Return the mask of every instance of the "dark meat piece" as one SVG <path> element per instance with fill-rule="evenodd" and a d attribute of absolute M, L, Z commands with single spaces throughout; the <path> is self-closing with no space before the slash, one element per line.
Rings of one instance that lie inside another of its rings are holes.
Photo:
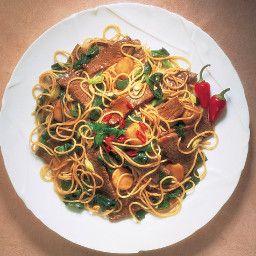
<path fill-rule="evenodd" d="M 62 86 L 65 87 L 67 87 L 69 81 L 74 78 L 78 76 L 73 70 L 69 70 L 60 77 L 57 79 L 57 83 Z"/>
<path fill-rule="evenodd" d="M 125 117 L 126 116 L 132 111 L 142 105 L 147 103 L 152 100 L 154 96 L 153 95 L 150 89 L 147 87 L 142 97 L 135 99 L 131 98 L 129 95 L 125 95 L 121 96 L 116 99 L 112 101 L 109 108 L 105 109 L 105 112 L 113 111 L 117 111 L 121 112 L 124 116 Z M 114 116 L 117 118 L 119 118 L 118 114 Z"/>
<path fill-rule="evenodd" d="M 116 199 L 117 197 L 116 191 L 115 190 L 110 180 L 109 174 L 108 173 L 103 165 L 98 162 L 97 157 L 98 153 L 96 151 L 90 150 L 87 155 L 89 160 L 92 164 L 96 173 L 101 176 L 104 182 L 103 187 L 102 187 L 99 189 L 98 190 L 107 196 L 113 199 Z"/>
<path fill-rule="evenodd" d="M 183 105 L 182 105 L 177 97 L 170 99 L 166 102 L 162 104 L 158 107 L 158 111 L 159 115 L 165 119 L 170 120 L 178 118 L 183 114 L 184 110 L 184 109 Z"/>
<path fill-rule="evenodd" d="M 189 117 L 190 119 L 183 120 L 183 121 L 186 125 L 190 125 L 195 124 L 198 120 L 200 116 L 200 108 L 195 106 L 195 108 L 194 106 L 195 112 L 193 112 L 191 111 L 186 109 L 183 114 L 182 117 L 187 117 L 185 118 Z"/>
<path fill-rule="evenodd" d="M 124 56 L 121 51 L 121 46 L 126 43 L 132 43 L 132 40 L 128 37 L 125 38 L 112 44 L 107 45 L 107 46 L 100 50 L 99 54 L 96 55 L 89 63 L 85 65 L 85 69 L 89 76 L 92 76 L 100 71 L 104 70 L 116 63 L 122 58 L 124 57 Z M 127 47 L 126 51 L 130 52 L 131 50 Z"/>
<path fill-rule="evenodd" d="M 174 164 L 179 163 L 183 165 L 185 169 L 185 173 L 187 173 L 191 167 L 193 163 L 195 155 L 195 153 L 194 152 L 190 154 L 184 154 L 179 151 L 177 147 L 178 137 L 176 133 L 173 132 L 164 136 L 159 139 L 159 144 L 162 149 L 165 156 Z M 196 135 L 193 130 L 193 126 L 186 126 L 185 131 L 185 136 L 186 137 L 181 140 L 180 146 L 183 151 L 187 151 L 192 148 L 190 147 L 188 150 L 187 146 L 191 139 L 196 136 Z M 213 126 L 210 124 L 207 111 L 204 111 L 201 119 L 197 127 L 197 132 L 199 133 L 210 130 L 211 131 L 213 130 Z"/>
<path fill-rule="evenodd" d="M 108 215 L 109 219 L 111 222 L 115 222 L 131 217 L 130 210 L 129 212 L 129 207 L 130 203 L 131 203 L 136 200 L 132 198 L 128 198 L 126 199 L 122 199 L 123 206 L 120 212 L 114 213 L 112 213 Z M 133 212 L 134 212 L 138 211 L 141 207 L 137 205 L 133 205 L 132 208 Z"/>
<path fill-rule="evenodd" d="M 177 147 L 178 140 L 179 138 L 176 133 L 171 133 L 159 139 L 159 144 L 162 149 L 165 156 L 174 164 L 179 163 L 184 166 L 185 172 L 186 173 L 188 172 L 192 165 L 194 160 L 195 154 L 195 153 L 188 154 L 184 154 L 179 151 Z"/>
<path fill-rule="evenodd" d="M 176 76 L 179 78 L 180 78 L 185 81 L 185 80 L 188 76 L 187 83 L 188 84 L 193 84 L 197 82 L 197 74 L 189 71 L 182 71 Z"/>
<path fill-rule="evenodd" d="M 43 163 L 49 164 L 52 159 L 53 159 L 53 156 L 49 155 L 43 148 L 39 147 L 36 151 L 35 154 L 39 157 L 45 162 Z"/>
<path fill-rule="evenodd" d="M 90 102 L 90 98 L 82 89 L 80 83 L 81 85 L 81 81 L 79 80 L 74 80 L 70 83 L 69 88 L 69 92 L 73 98 L 77 100 L 81 103 L 86 107 L 89 102 Z M 86 86 L 85 82 L 82 86 Z"/>

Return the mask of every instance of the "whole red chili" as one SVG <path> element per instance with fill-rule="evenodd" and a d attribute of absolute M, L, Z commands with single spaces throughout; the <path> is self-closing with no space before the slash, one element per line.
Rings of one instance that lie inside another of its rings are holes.
<path fill-rule="evenodd" d="M 107 145 L 106 148 L 106 152 L 109 153 L 112 151 L 112 147 L 109 145 Z"/>
<path fill-rule="evenodd" d="M 228 88 L 222 91 L 222 92 L 211 97 L 210 101 L 209 110 L 209 119 L 211 123 L 214 123 L 220 115 L 224 108 L 225 108 L 226 104 L 226 100 L 224 95 L 228 90 L 229 92 L 230 88 Z"/>
<path fill-rule="evenodd" d="M 126 104 L 129 109 L 134 109 L 134 105 L 129 101 L 128 100 Z"/>
<path fill-rule="evenodd" d="M 210 99 L 210 84 L 203 79 L 202 76 L 203 71 L 209 66 L 211 65 L 209 64 L 207 64 L 201 69 L 200 74 L 199 81 L 194 85 L 195 93 L 198 99 L 199 99 L 200 105 L 204 108 L 208 108 Z"/>
<path fill-rule="evenodd" d="M 144 133 L 139 130 L 137 130 L 136 133 L 137 138 L 144 144 L 145 142 L 146 144 L 146 137 L 145 133 Z"/>
<path fill-rule="evenodd" d="M 117 142 L 122 143 L 123 143 L 128 139 L 124 136 L 120 136 L 117 140 Z"/>
<path fill-rule="evenodd" d="M 126 154 L 131 157 L 133 157 L 137 156 L 138 152 L 133 150 L 128 150 L 130 151 L 126 151 Z"/>
<path fill-rule="evenodd" d="M 143 122 L 139 122 L 140 129 L 144 132 L 148 130 L 148 128 Z"/>

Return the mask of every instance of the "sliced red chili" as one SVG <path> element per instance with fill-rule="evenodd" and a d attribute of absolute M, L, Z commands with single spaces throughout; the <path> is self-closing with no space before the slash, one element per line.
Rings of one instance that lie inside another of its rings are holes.
<path fill-rule="evenodd" d="M 117 142 L 122 143 L 123 143 L 128 139 L 124 136 L 120 136 L 117 140 Z"/>
<path fill-rule="evenodd" d="M 109 153 L 111 152 L 112 148 L 110 145 L 107 145 L 106 148 L 106 152 Z"/>
<path fill-rule="evenodd" d="M 130 109 L 134 109 L 134 105 L 129 101 L 127 101 L 127 107 Z"/>
<path fill-rule="evenodd" d="M 148 130 L 148 127 L 144 124 L 146 123 L 140 122 L 139 121 L 139 125 L 142 131 L 144 132 Z"/>
<path fill-rule="evenodd" d="M 108 114 L 106 115 L 102 118 L 102 122 L 107 123 L 108 123 L 111 118 L 112 118 L 112 114 Z"/>
<path fill-rule="evenodd" d="M 114 140 L 115 142 L 115 137 L 113 136 L 109 136 L 107 137 L 106 137 L 104 141 L 106 144 L 111 144 Z"/>
<path fill-rule="evenodd" d="M 142 132 L 138 130 L 137 132 L 136 130 L 136 135 L 137 137 L 143 144 L 146 143 L 146 137 L 145 133 Z"/>
<path fill-rule="evenodd" d="M 137 156 L 138 152 L 133 150 L 128 150 L 130 151 L 126 151 L 126 154 L 131 157 L 133 157 Z"/>
<path fill-rule="evenodd" d="M 119 126 L 120 128 L 124 128 L 125 126 L 125 119 L 122 117 L 120 117 L 119 120 Z"/>

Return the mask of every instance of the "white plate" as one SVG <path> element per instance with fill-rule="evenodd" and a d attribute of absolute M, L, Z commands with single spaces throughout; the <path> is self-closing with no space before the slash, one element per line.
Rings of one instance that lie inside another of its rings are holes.
<path fill-rule="evenodd" d="M 135 4 L 114 4 L 80 12 L 69 17 L 52 27 L 36 40 L 25 53 L 17 65 L 13 73 L 4 95 L 0 121 L 0 132 L 1 146 L 6 168 L 14 188 L 26 205 L 45 225 L 65 238 L 73 242 L 89 248 L 107 252 L 129 253 L 160 248 L 177 242 L 190 235 L 210 221 L 230 197 L 237 184 L 247 156 L 249 133 L 249 115 L 243 88 L 238 76 L 228 58 L 212 38 L 192 23 L 180 16 L 157 7 Z M 185 56 L 191 60 L 193 71 L 198 72 L 204 64 L 211 63 L 210 73 L 206 73 L 204 78 L 212 84 L 213 93 L 230 86 L 231 90 L 228 94 L 228 109 L 225 118 L 218 124 L 216 129 L 220 139 L 219 147 L 214 152 L 207 152 L 208 160 L 208 173 L 206 177 L 197 187 L 195 192 L 186 198 L 180 214 L 170 218 L 161 219 L 148 215 L 141 224 L 136 224 L 132 220 L 128 220 L 113 224 L 106 220 L 86 213 L 77 214 L 67 210 L 54 191 L 51 183 L 43 182 L 38 175 L 42 162 L 32 155 L 28 141 L 29 135 L 34 125 L 34 121 L 31 113 L 35 105 L 31 93 L 32 85 L 37 83 L 39 74 L 49 68 L 53 61 L 53 54 L 55 50 L 60 49 L 71 51 L 77 42 L 82 42 L 86 37 L 100 36 L 104 27 L 112 23 L 118 24 L 122 30 L 133 38 L 137 38 L 152 48 L 158 48 L 165 47 L 172 54 Z"/>

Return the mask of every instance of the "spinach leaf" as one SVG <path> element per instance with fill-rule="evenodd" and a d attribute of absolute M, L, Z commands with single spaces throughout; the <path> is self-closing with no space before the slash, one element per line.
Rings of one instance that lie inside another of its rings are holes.
<path fill-rule="evenodd" d="M 159 105 L 163 102 L 164 102 L 165 99 L 163 98 L 159 98 L 161 99 L 154 98 L 151 102 L 150 104 L 154 107 L 158 106 Z"/>
<path fill-rule="evenodd" d="M 48 131 L 46 131 L 41 135 L 40 140 L 40 142 L 43 144 L 47 145 L 47 142 L 50 137 Z"/>
<path fill-rule="evenodd" d="M 57 147 L 56 150 L 59 152 L 63 152 L 67 151 L 72 148 L 73 145 L 70 143 L 67 142 L 62 145 Z"/>
<path fill-rule="evenodd" d="M 183 121 L 178 121 L 174 126 L 175 131 L 179 138 L 180 137 L 182 138 L 185 137 L 185 131 L 184 129 L 185 125 Z"/>
<path fill-rule="evenodd" d="M 95 148 L 99 147 L 102 143 L 106 136 L 103 132 L 100 132 L 96 134 L 94 138 L 94 146 Z"/>
<path fill-rule="evenodd" d="M 127 87 L 129 83 L 129 79 L 124 79 L 126 80 L 118 80 L 116 84 L 116 88 L 119 90 L 123 90 Z"/>
<path fill-rule="evenodd" d="M 54 63 L 56 64 L 51 65 L 51 69 L 54 70 L 60 70 L 58 71 L 63 70 L 63 67 L 58 63 Z"/>
<path fill-rule="evenodd" d="M 116 201 L 101 194 L 95 194 L 94 198 L 92 200 L 89 204 L 90 206 L 99 205 L 102 212 L 106 211 L 107 210 L 114 209 L 112 208 L 116 207 Z"/>
<path fill-rule="evenodd" d="M 160 209 L 168 208 L 170 206 L 171 200 L 172 200 L 178 197 L 182 194 L 182 189 L 180 188 L 178 188 L 170 192 L 165 195 L 163 200 L 158 206 L 159 210 Z"/>
<path fill-rule="evenodd" d="M 92 129 L 92 131 L 97 133 L 100 132 L 101 132 L 107 135 L 111 135 L 117 138 L 124 134 L 125 133 L 125 129 L 120 129 L 109 126 L 107 124 L 96 122 L 87 122 L 88 126 Z"/>
<path fill-rule="evenodd" d="M 61 99 L 63 99 L 65 95 L 66 92 L 64 88 L 60 87 L 60 90 L 58 98 Z"/>
<path fill-rule="evenodd" d="M 144 67 L 144 74 L 149 75 L 150 75 L 151 71 L 152 73 L 152 68 L 149 62 L 145 62 Z"/>
<path fill-rule="evenodd" d="M 78 70 L 82 68 L 84 64 L 90 63 L 88 62 L 99 53 L 99 48 L 96 44 L 95 46 L 92 46 L 86 53 L 82 53 L 79 59 L 73 66 L 74 69 Z"/>
<path fill-rule="evenodd" d="M 70 189 L 72 182 L 71 184 L 71 180 L 61 180 L 61 188 L 66 191 Z"/>
<path fill-rule="evenodd" d="M 104 78 L 104 76 L 102 75 L 96 75 L 92 78 L 87 80 L 88 83 L 91 84 L 99 84 L 103 82 Z"/>
<path fill-rule="evenodd" d="M 76 118 L 77 116 L 78 118 L 78 104 L 80 103 L 73 103 L 72 102 L 70 111 L 72 116 Z"/>
<path fill-rule="evenodd" d="M 84 208 L 84 204 L 79 202 L 64 202 L 67 207 L 71 210 L 75 211 L 79 211 L 79 212 L 83 210 Z"/>
<path fill-rule="evenodd" d="M 168 60 L 166 59 L 162 61 L 162 64 L 164 68 L 169 68 L 173 67 L 172 63 Z"/>
<path fill-rule="evenodd" d="M 154 57 L 165 57 L 170 55 L 168 51 L 164 48 L 162 48 L 158 50 L 151 50 L 151 55 Z"/>
<path fill-rule="evenodd" d="M 95 109 L 93 110 L 92 110 L 89 116 L 90 119 L 94 121 L 96 121 L 100 118 L 100 114 L 101 115 L 99 110 Z"/>
<path fill-rule="evenodd" d="M 138 220 L 140 221 L 144 219 L 146 214 L 148 213 L 143 209 L 139 209 L 141 210 L 136 211 L 135 215 Z"/>
<path fill-rule="evenodd" d="M 148 84 L 150 89 L 153 93 L 156 99 L 162 99 L 163 97 L 163 93 L 161 88 L 159 84 L 163 79 L 163 74 L 161 73 L 153 73 L 149 78 L 146 74 L 145 77 L 146 83 Z"/>
<path fill-rule="evenodd" d="M 146 164 L 148 160 L 148 158 L 146 154 L 144 153 L 146 152 L 142 152 L 138 153 L 134 158 L 133 156 L 133 161 L 134 161 L 140 164 Z"/>

